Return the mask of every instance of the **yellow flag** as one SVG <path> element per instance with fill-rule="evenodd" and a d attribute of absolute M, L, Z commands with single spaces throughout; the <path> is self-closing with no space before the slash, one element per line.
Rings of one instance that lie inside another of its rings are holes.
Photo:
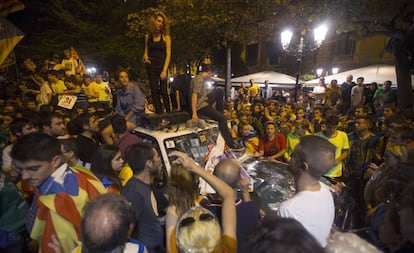
<path fill-rule="evenodd" d="M 7 57 L 20 40 L 24 37 L 23 33 L 15 26 L 6 19 L 4 18 L 0 18 L 0 65 L 3 65 L 2 64 Z"/>

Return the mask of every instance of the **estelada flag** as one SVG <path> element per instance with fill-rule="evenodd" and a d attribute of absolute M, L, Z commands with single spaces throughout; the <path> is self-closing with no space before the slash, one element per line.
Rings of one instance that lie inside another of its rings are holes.
<path fill-rule="evenodd" d="M 0 0 L 0 17 L 4 17 L 11 13 L 18 11 L 23 10 L 25 6 L 24 5 L 21 1 L 17 0 Z"/>
<path fill-rule="evenodd" d="M 78 63 L 78 70 L 77 72 L 82 75 L 87 73 L 86 67 L 85 67 L 83 62 L 78 53 L 72 45 L 71 47 L 71 52 L 72 58 L 76 60 Z"/>
<path fill-rule="evenodd" d="M 5 18 L 0 18 L 0 66 L 15 46 L 24 36 L 24 34 L 15 26 L 11 23 Z"/>

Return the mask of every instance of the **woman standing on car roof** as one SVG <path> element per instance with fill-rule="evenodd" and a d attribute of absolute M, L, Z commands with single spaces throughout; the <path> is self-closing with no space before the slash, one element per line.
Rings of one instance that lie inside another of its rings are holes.
<path fill-rule="evenodd" d="M 167 88 L 167 72 L 170 61 L 171 53 L 171 39 L 169 33 L 168 17 L 163 12 L 156 12 L 154 16 L 150 18 L 149 25 L 149 31 L 145 37 L 144 62 L 146 66 L 151 92 L 152 100 L 157 114 L 163 113 L 163 110 L 160 98 L 159 90 L 160 90 L 164 105 L 167 112 L 170 112 L 170 103 Z"/>

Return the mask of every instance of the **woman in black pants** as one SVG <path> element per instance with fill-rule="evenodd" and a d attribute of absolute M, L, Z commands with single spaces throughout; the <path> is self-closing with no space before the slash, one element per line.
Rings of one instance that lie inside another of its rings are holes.
<path fill-rule="evenodd" d="M 163 113 L 163 110 L 160 97 L 161 94 L 166 111 L 170 113 L 170 103 L 167 88 L 167 72 L 170 61 L 171 53 L 171 39 L 169 35 L 169 27 L 168 20 L 165 14 L 161 12 L 156 12 L 154 16 L 150 19 L 149 32 L 145 38 L 144 60 L 147 70 L 150 85 L 152 100 L 157 114 Z"/>

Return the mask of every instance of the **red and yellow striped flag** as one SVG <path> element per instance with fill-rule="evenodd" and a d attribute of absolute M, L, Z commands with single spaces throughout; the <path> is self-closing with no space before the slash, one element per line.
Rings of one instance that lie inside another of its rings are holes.
<path fill-rule="evenodd" d="M 9 54 L 17 44 L 24 36 L 22 32 L 5 18 L 0 18 L 0 65 L 2 65 L 3 61 L 6 59 Z"/>
<path fill-rule="evenodd" d="M 11 13 L 18 11 L 23 10 L 25 6 L 24 5 L 21 1 L 17 0 L 0 0 L 0 17 L 4 17 Z"/>
<path fill-rule="evenodd" d="M 82 75 L 85 74 L 87 74 L 87 71 L 85 66 L 83 62 L 78 53 L 72 45 L 71 47 L 71 52 L 72 58 L 78 62 L 78 68 L 77 72 Z"/>

